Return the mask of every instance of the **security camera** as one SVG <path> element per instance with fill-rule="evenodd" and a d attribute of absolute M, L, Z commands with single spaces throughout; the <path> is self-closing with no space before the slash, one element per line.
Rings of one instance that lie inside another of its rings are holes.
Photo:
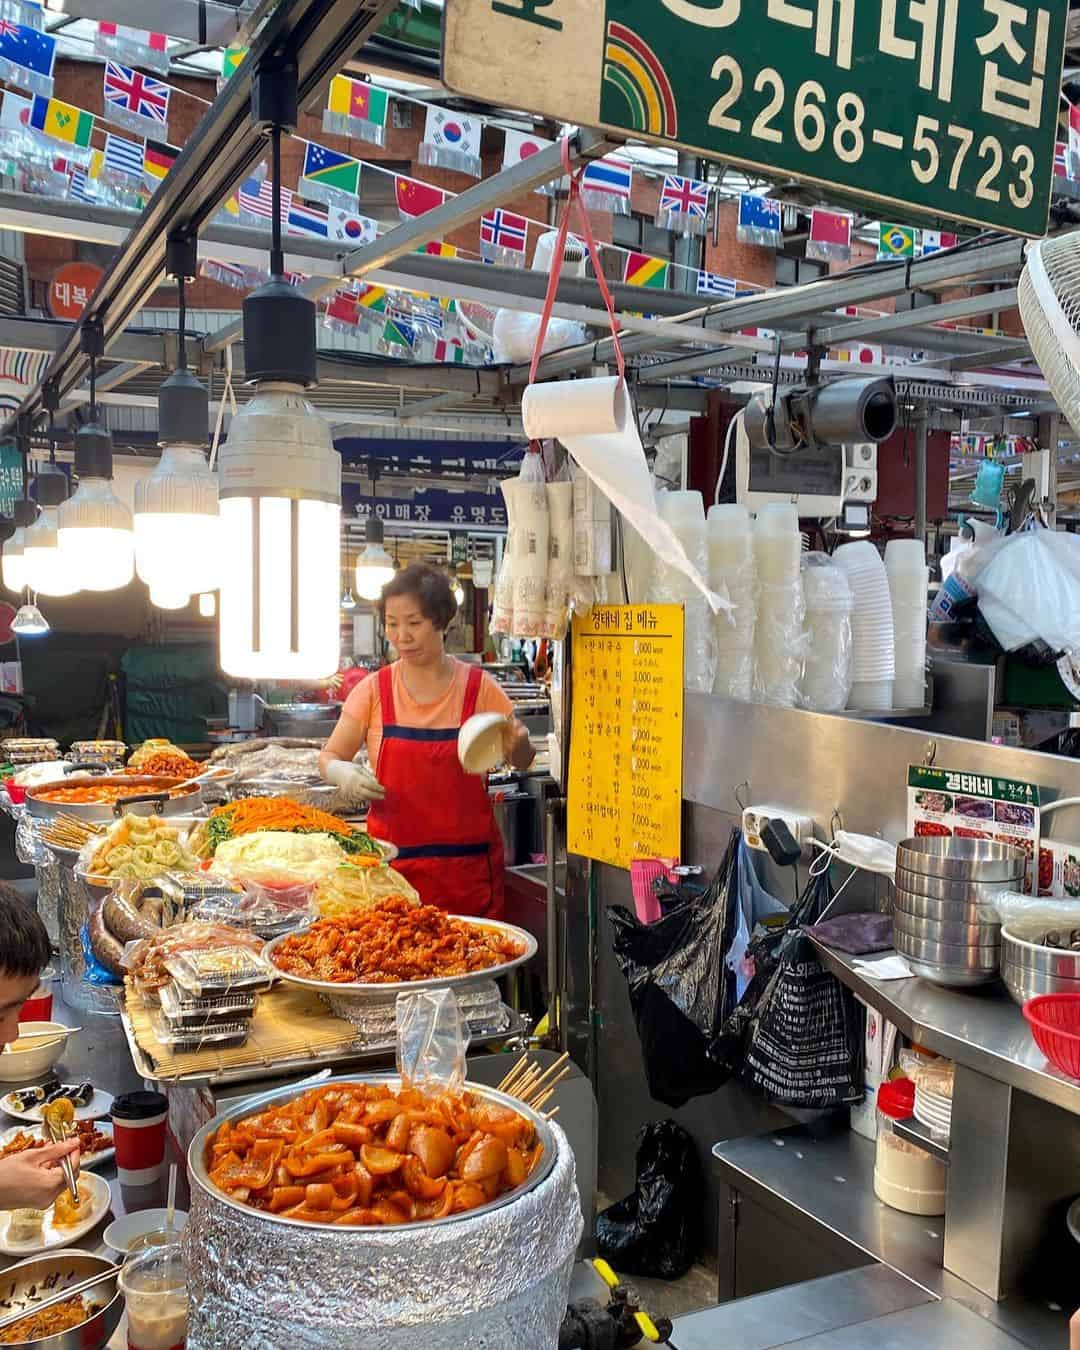
<path fill-rule="evenodd" d="M 756 394 L 748 403 L 745 413 L 745 428 L 752 450 L 769 450 L 780 455 L 792 455 L 804 450 L 856 443 L 881 443 L 892 434 L 897 424 L 897 397 L 893 377 L 853 377 L 822 384 L 801 386 L 773 399 L 771 392 Z"/>

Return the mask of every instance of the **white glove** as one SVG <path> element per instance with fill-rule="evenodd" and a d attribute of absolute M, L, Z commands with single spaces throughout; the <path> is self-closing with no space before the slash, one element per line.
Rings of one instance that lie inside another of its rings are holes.
<path fill-rule="evenodd" d="M 324 775 L 327 781 L 338 787 L 350 804 L 359 804 L 364 802 L 377 801 L 385 798 L 385 790 L 368 768 L 356 763 L 339 759 L 331 761 L 327 767 Z"/>

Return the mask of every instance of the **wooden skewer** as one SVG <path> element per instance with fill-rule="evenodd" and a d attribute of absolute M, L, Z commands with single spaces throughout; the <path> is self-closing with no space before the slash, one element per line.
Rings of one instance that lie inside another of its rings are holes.
<path fill-rule="evenodd" d="M 541 1098 L 546 1099 L 550 1094 L 565 1078 L 569 1074 L 569 1069 L 565 1070 L 538 1090 L 533 1089 L 525 1100 L 527 1104 L 535 1107 Z"/>
<path fill-rule="evenodd" d="M 544 1118 L 549 1121 L 553 1119 L 558 1114 L 560 1109 L 558 1105 L 553 1108 L 544 1114 Z"/>
<path fill-rule="evenodd" d="M 514 1087 L 512 1094 L 522 1100 L 530 1093 L 539 1076 L 539 1068 L 534 1063 L 517 1083 Z"/>
<path fill-rule="evenodd" d="M 517 1080 L 524 1071 L 529 1062 L 527 1055 L 523 1055 L 498 1084 L 497 1090 L 505 1092 L 509 1092 L 512 1084 Z"/>
<path fill-rule="evenodd" d="M 534 1110 L 539 1110 L 554 1094 L 555 1089 L 552 1087 L 543 1092 L 540 1096 L 532 1100 L 529 1104 Z"/>
<path fill-rule="evenodd" d="M 564 1052 L 560 1057 L 534 1079 L 532 1085 L 533 1091 L 543 1085 L 546 1085 L 553 1075 L 563 1069 L 569 1059 L 569 1052 Z"/>

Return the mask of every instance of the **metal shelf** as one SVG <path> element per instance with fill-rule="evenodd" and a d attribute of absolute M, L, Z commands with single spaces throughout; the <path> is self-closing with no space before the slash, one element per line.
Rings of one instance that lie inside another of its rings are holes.
<path fill-rule="evenodd" d="M 931 1134 L 927 1127 L 913 1117 L 906 1121 L 894 1120 L 892 1126 L 894 1132 L 932 1155 L 948 1166 L 950 1160 L 949 1144 L 941 1142 Z"/>

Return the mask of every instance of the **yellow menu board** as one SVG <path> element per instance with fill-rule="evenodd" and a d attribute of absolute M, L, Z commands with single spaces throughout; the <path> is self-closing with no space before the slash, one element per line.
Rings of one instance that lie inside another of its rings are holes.
<path fill-rule="evenodd" d="M 680 605 L 596 606 L 584 616 L 574 616 L 572 628 L 572 711 L 568 797 L 568 850 L 580 855 L 627 869 L 635 858 L 680 857 L 683 731 L 684 616 Z"/>

